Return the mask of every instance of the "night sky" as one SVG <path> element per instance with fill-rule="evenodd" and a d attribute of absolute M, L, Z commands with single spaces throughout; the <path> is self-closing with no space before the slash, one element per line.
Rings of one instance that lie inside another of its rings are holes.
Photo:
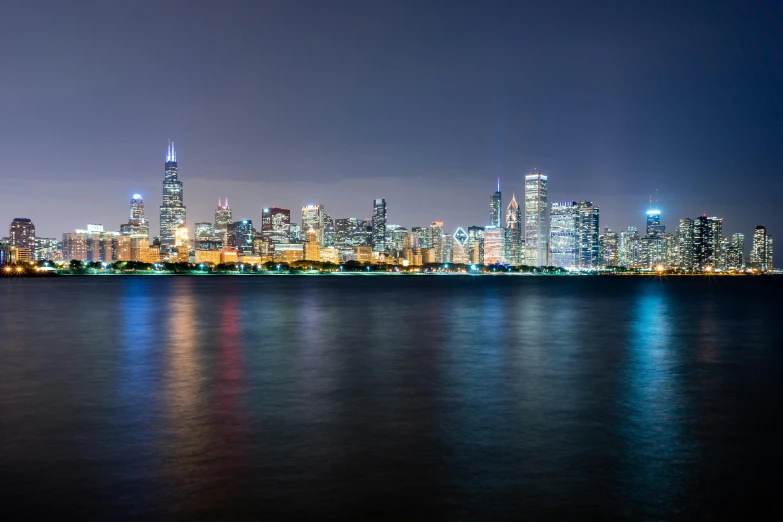
<path fill-rule="evenodd" d="M 236 219 L 259 220 L 264 206 L 288 207 L 299 222 L 301 205 L 321 202 L 332 217 L 370 217 L 373 197 L 387 198 L 389 222 L 415 227 L 442 219 L 449 234 L 458 226 L 486 225 L 495 178 L 500 176 L 505 206 L 513 192 L 522 193 L 524 175 L 536 168 L 549 176 L 550 201 L 587 199 L 601 206 L 601 228 L 642 227 L 650 196 L 657 188 L 664 222 L 672 232 L 679 218 L 706 214 L 724 217 L 724 236 L 765 224 L 772 235 L 783 237 L 780 197 L 783 186 L 783 2 L 627 1 L 594 4 L 590 2 L 343 2 L 326 0 L 309 2 L 5 2 L 0 17 L 0 224 L 25 216 L 35 221 L 39 236 L 53 237 L 95 221 L 114 231 L 127 220 L 129 200 L 135 191 L 144 194 L 153 233 L 157 233 L 167 139 L 176 141 L 189 224 L 212 220 L 218 198 L 228 197 Z"/>

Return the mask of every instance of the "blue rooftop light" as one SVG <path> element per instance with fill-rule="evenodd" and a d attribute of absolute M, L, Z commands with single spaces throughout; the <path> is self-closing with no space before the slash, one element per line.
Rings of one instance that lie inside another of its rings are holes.
<path fill-rule="evenodd" d="M 647 211 L 647 215 L 657 215 L 661 213 L 660 210 L 656 210 L 658 209 L 654 210 L 649 210 Z"/>

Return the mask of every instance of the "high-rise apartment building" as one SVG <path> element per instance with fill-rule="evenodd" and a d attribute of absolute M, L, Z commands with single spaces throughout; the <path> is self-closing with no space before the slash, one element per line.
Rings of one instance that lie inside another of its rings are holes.
<path fill-rule="evenodd" d="M 579 267 L 585 269 L 594 269 L 600 267 L 599 244 L 598 240 L 599 232 L 599 207 L 588 201 L 583 201 L 578 203 L 579 213 Z"/>
<path fill-rule="evenodd" d="M 729 270 L 740 270 L 745 268 L 744 257 L 744 250 L 745 236 L 741 233 L 735 233 L 731 239 L 726 258 L 726 268 Z"/>
<path fill-rule="evenodd" d="M 494 226 L 499 228 L 503 226 L 502 217 L 502 196 L 500 188 L 500 180 L 498 177 L 497 184 L 497 191 L 490 196 L 490 225 Z"/>
<path fill-rule="evenodd" d="M 372 248 L 374 252 L 387 252 L 386 239 L 386 234 L 387 212 L 386 203 L 385 199 L 375 199 L 373 203 L 372 226 Z"/>
<path fill-rule="evenodd" d="M 549 249 L 550 253 L 549 265 L 566 268 L 575 268 L 579 266 L 579 208 L 576 201 L 552 202 L 550 213 Z"/>
<path fill-rule="evenodd" d="M 685 271 L 694 271 L 696 264 L 694 246 L 694 228 L 695 224 L 693 219 L 687 218 L 681 218 L 679 224 L 677 234 L 677 246 L 678 256 L 677 263 L 680 268 Z"/>
<path fill-rule="evenodd" d="M 163 186 L 163 202 L 160 208 L 160 240 L 162 248 L 175 246 L 177 229 L 180 224 L 186 224 L 186 208 L 184 204 L 183 185 L 178 179 L 178 167 L 176 151 L 173 142 L 169 142 L 166 158 Z"/>
<path fill-rule="evenodd" d="M 606 226 L 599 238 L 600 250 L 603 267 L 613 266 L 618 266 L 619 262 L 620 242 L 618 233 L 613 231 Z"/>
<path fill-rule="evenodd" d="M 757 270 L 764 272 L 768 270 L 768 247 L 771 243 L 768 239 L 767 231 L 765 226 L 759 225 L 754 229 L 750 258 L 751 267 Z"/>
<path fill-rule="evenodd" d="M 302 229 L 307 232 L 312 228 L 316 232 L 319 244 L 323 243 L 325 223 L 325 215 L 323 205 L 319 204 L 314 205 L 309 205 L 302 207 L 302 221 L 301 225 Z"/>
<path fill-rule="evenodd" d="M 27 218 L 14 218 L 9 227 L 9 244 L 16 248 L 16 261 L 21 262 L 30 261 L 34 260 L 36 245 L 36 230 L 32 221 Z"/>
<path fill-rule="evenodd" d="M 620 249 L 619 266 L 627 268 L 634 268 L 640 266 L 640 238 L 636 227 L 628 227 L 628 230 L 620 232 Z"/>
<path fill-rule="evenodd" d="M 332 217 L 327 214 L 324 214 L 324 224 L 323 243 L 321 244 L 321 248 L 330 248 L 336 246 L 336 232 L 335 221 Z"/>
<path fill-rule="evenodd" d="M 719 267 L 720 253 L 720 243 L 722 235 L 722 218 L 701 216 L 693 220 L 693 270 L 697 270 L 701 271 L 712 270 Z"/>
<path fill-rule="evenodd" d="M 548 264 L 547 201 L 547 189 L 548 177 L 540 173 L 536 172 L 525 176 L 525 264 L 531 266 L 543 266 Z"/>

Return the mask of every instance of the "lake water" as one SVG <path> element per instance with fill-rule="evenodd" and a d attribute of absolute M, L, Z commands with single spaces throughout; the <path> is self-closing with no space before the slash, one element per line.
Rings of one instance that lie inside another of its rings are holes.
<path fill-rule="evenodd" d="M 0 495 L 4 514 L 25 513 L 27 518 L 231 520 L 281 519 L 380 520 L 656 519 L 753 518 L 747 514 L 779 501 L 783 427 L 783 331 L 779 306 L 783 278 L 741 278 L 374 276 L 76 277 L 0 280 Z"/>

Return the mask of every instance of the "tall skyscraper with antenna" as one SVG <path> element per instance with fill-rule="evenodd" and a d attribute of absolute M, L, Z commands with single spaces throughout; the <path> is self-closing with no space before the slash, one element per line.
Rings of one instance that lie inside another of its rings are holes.
<path fill-rule="evenodd" d="M 227 236 L 228 226 L 233 222 L 231 209 L 228 202 L 227 197 L 224 204 L 219 198 L 217 209 L 216 207 L 214 218 L 214 231 L 216 239 L 222 242 L 223 246 L 227 246 L 228 237 Z"/>
<path fill-rule="evenodd" d="M 160 241 L 162 247 L 171 247 L 175 246 L 177 227 L 181 224 L 186 224 L 186 209 L 183 196 L 183 184 L 178 179 L 178 168 L 176 152 L 174 142 L 169 141 L 166 157 L 163 187 L 163 202 L 160 208 Z"/>
<path fill-rule="evenodd" d="M 490 225 L 499 228 L 503 226 L 502 215 L 502 197 L 500 189 L 500 178 L 497 179 L 497 191 L 490 196 Z"/>

